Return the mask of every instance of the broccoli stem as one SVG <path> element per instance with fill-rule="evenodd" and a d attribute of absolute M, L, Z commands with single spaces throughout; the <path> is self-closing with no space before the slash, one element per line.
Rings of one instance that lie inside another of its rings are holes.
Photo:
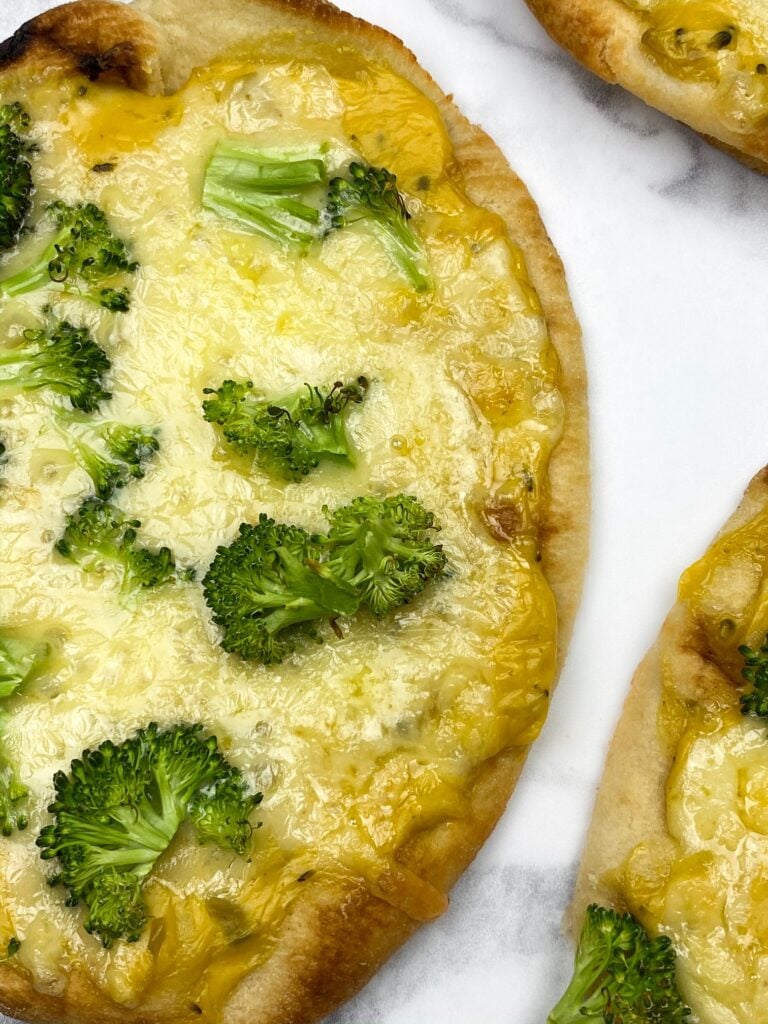
<path fill-rule="evenodd" d="M 198 838 L 244 854 L 252 831 L 248 816 L 260 800 L 260 794 L 250 794 L 241 773 L 220 754 L 215 737 L 202 736 L 202 725 L 176 726 L 162 731 L 153 723 L 118 746 L 107 739 L 97 750 L 87 750 L 71 764 L 70 775 L 60 772 L 54 777 L 55 801 L 49 808 L 55 820 L 42 829 L 36 842 L 45 861 L 57 858 L 61 868 L 52 881 L 69 887 L 68 906 L 76 906 L 81 900 L 88 909 L 84 924 L 85 930 L 99 935 L 107 949 L 118 939 L 137 941 L 148 917 L 142 896 L 142 884 L 187 817 L 198 829 Z"/>
<path fill-rule="evenodd" d="M 320 222 L 318 211 L 295 200 L 264 195 L 251 190 L 237 194 L 232 191 L 214 184 L 207 184 L 203 200 L 206 208 L 227 219 L 232 220 L 267 237 L 275 242 L 304 245 L 313 241 L 318 233 L 312 228 Z"/>
<path fill-rule="evenodd" d="M 0 282 L 0 290 L 10 297 L 27 293 L 53 283 L 49 279 L 47 261 L 24 270 Z"/>
<path fill-rule="evenodd" d="M 252 145 L 229 140 L 219 143 L 210 162 L 207 173 L 222 187 L 238 191 L 242 189 L 253 189 L 263 192 L 280 192 L 299 189 L 324 182 L 326 174 L 324 161 L 319 158 L 292 158 L 287 154 L 274 156 L 255 149 Z"/>
<path fill-rule="evenodd" d="M 276 243 L 305 246 L 318 237 L 320 218 L 319 210 L 300 201 L 299 194 L 305 189 L 322 183 L 326 177 L 323 159 L 268 155 L 245 143 L 228 141 L 218 144 L 208 165 L 204 184 L 202 201 L 205 208 L 267 237 Z"/>

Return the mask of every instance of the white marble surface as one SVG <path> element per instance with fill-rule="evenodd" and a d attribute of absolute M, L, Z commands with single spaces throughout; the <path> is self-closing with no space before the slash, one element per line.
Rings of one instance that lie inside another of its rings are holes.
<path fill-rule="evenodd" d="M 493 134 L 540 204 L 545 222 L 566 266 L 574 303 L 582 323 L 591 384 L 594 496 L 592 553 L 584 599 L 571 652 L 547 725 L 529 760 L 523 780 L 495 834 L 454 892 L 450 911 L 405 947 L 358 998 L 334 1016 L 328 1024 L 541 1024 L 566 981 L 572 952 L 559 931 L 606 746 L 634 667 L 651 641 L 674 595 L 677 575 L 699 553 L 733 506 L 749 477 L 768 460 L 768 421 L 765 398 L 768 381 L 768 182 L 700 142 L 691 132 L 588 74 L 551 43 L 520 0 L 339 0 L 342 6 L 399 34 L 466 113 Z M 53 5 L 45 0 L 2 1 L 0 36 L 6 35 L 24 18 Z"/>

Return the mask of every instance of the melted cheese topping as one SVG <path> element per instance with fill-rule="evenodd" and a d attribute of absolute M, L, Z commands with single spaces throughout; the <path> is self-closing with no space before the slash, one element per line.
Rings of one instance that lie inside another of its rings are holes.
<path fill-rule="evenodd" d="M 688 81 L 709 82 L 715 87 L 711 100 L 712 110 L 727 130 L 739 133 L 750 133 L 762 127 L 768 114 L 768 2 L 760 0 L 622 0 L 625 4 L 641 14 L 643 27 L 642 44 L 645 54 L 670 75 Z"/>
<path fill-rule="evenodd" d="M 67 455 L 52 425 L 51 398 L 42 393 L 1 401 L 0 428 L 11 456 L 0 498 L 0 622 L 52 639 L 57 653 L 50 671 L 12 702 L 3 742 L 30 788 L 30 829 L 0 844 L 3 921 L 23 941 L 18 960 L 41 990 L 60 993 L 74 964 L 120 1004 L 187 1010 L 191 1001 L 212 1015 L 239 978 L 270 955 L 289 905 L 316 877 L 349 875 L 421 920 L 442 912 L 445 897 L 397 864 L 394 853 L 414 831 L 463 815 L 475 768 L 504 747 L 530 744 L 543 722 L 556 661 L 556 610 L 537 560 L 536 519 L 550 452 L 560 436 L 563 418 L 555 358 L 520 253 L 510 244 L 502 221 L 465 199 L 445 129 L 433 104 L 393 72 L 348 55 L 347 62 L 239 59 L 200 70 L 178 96 L 149 98 L 113 86 L 50 81 L 27 99 L 39 141 L 37 209 L 52 198 L 99 203 L 140 260 L 130 313 L 113 317 L 75 298 L 56 299 L 57 313 L 89 323 L 114 362 L 107 418 L 158 426 L 161 446 L 144 479 L 120 491 L 118 504 L 142 521 L 145 542 L 170 545 L 180 562 L 204 573 L 217 548 L 261 512 L 310 529 L 323 528 L 322 505 L 339 506 L 359 494 L 415 493 L 441 520 L 451 575 L 382 623 L 361 614 L 320 646 L 309 645 L 277 667 L 248 664 L 222 652 L 198 583 L 164 587 L 125 605 L 112 572 L 87 574 L 52 553 L 66 515 L 88 491 L 88 479 Z M 148 722 L 202 721 L 264 797 L 252 856 L 245 860 L 179 835 L 144 889 L 153 919 L 140 942 L 106 951 L 81 928 L 82 913 L 64 906 L 62 889 L 50 889 L 33 841 L 52 793 L 52 776 L 84 748 L 128 736 Z M 205 161 L 220 138 L 242 135 L 266 146 L 326 146 L 331 171 L 356 155 L 396 172 L 428 254 L 435 291 L 417 296 L 399 276 L 375 236 L 360 227 L 337 232 L 303 258 L 200 211 Z M 349 418 L 359 457 L 355 468 L 324 465 L 301 483 L 282 484 L 233 456 L 201 414 L 202 389 L 228 377 L 252 379 L 266 393 L 365 373 L 373 382 L 368 399 Z M 0 314 L 7 335 L 31 320 L 44 299 L 38 295 L 7 303 Z M 42 241 L 32 236 L 7 267 L 21 266 Z"/>
<path fill-rule="evenodd" d="M 670 659 L 666 667 L 660 727 L 674 754 L 674 766 L 667 783 L 667 822 L 671 843 L 643 842 L 636 848 L 622 874 L 628 903 L 650 928 L 670 934 L 677 950 L 681 991 L 702 1024 L 753 1024 L 768 1018 L 768 731 L 762 720 L 742 715 L 739 706 L 744 661 L 737 648 L 744 643 L 759 647 L 768 628 L 768 510 L 718 539 L 681 580 L 680 597 L 703 633 L 713 667 L 707 681 L 698 681 L 699 692 L 688 696 L 687 659 Z"/>

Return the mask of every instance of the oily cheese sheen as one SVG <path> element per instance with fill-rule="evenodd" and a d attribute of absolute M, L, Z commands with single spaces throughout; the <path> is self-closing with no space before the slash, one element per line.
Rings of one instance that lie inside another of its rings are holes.
<path fill-rule="evenodd" d="M 578 883 L 574 909 L 577 918 L 592 900 L 632 911 L 651 933 L 669 936 L 677 953 L 677 977 L 682 996 L 700 1024 L 753 1024 L 767 1015 L 766 982 L 768 935 L 765 925 L 768 867 L 768 775 L 765 770 L 768 729 L 754 692 L 764 693 L 765 677 L 758 683 L 749 668 L 764 659 L 768 617 L 765 599 L 768 540 L 768 480 L 765 469 L 751 483 L 741 504 L 701 560 L 681 577 L 678 601 L 653 648 L 637 673 L 610 751 Z"/>
<path fill-rule="evenodd" d="M 531 202 L 489 141 L 465 123 L 395 40 L 322 4 L 212 3 L 203 13 L 179 2 L 133 8 L 86 0 L 33 22 L 5 47 L 3 102 L 21 101 L 30 115 L 36 188 L 31 230 L 4 262 L 0 278 L 19 272 L 44 245 L 48 203 L 96 203 L 137 260 L 128 312 L 110 314 L 74 294 L 53 295 L 54 314 L 88 327 L 110 358 L 108 419 L 154 428 L 160 445 L 143 478 L 129 482 L 114 498 L 151 548 L 170 547 L 182 572 L 176 582 L 126 599 L 117 571 L 84 571 L 54 550 L 70 512 L 93 490 L 54 413 L 64 403 L 44 390 L 1 398 L 0 429 L 8 455 L 0 498 L 0 625 L 48 643 L 53 653 L 43 672 L 8 703 L 3 748 L 27 785 L 29 826 L 0 844 L 0 943 L 17 936 L 22 946 L 3 972 L 5 1008 L 29 1019 L 313 1021 L 358 987 L 415 925 L 444 911 L 445 891 L 489 831 L 543 722 L 577 601 L 584 554 L 586 492 L 584 394 L 578 337 L 559 268 Z M 53 775 L 89 746 L 125 740 L 154 720 L 161 727 L 200 721 L 263 802 L 250 818 L 257 828 L 246 857 L 198 841 L 184 825 L 142 889 L 150 920 L 138 941 L 105 948 L 83 929 L 83 908 L 68 908 L 33 840 L 49 819 Z M 362 611 L 272 666 L 245 661 L 224 651 L 200 583 L 217 550 L 262 513 L 313 532 L 327 529 L 325 514 L 361 495 L 413 495 L 437 516 L 448 571 L 413 601 L 380 620 Z M 203 178 L 216 144 L 234 137 L 275 153 L 321 152 L 330 176 L 358 160 L 395 174 L 429 266 L 430 288 L 419 291 L 398 271 L 378 233 L 354 224 L 299 253 L 202 208 Z M 370 383 L 364 402 L 347 416 L 355 464 L 324 463 L 302 480 L 285 481 L 233 450 L 201 412 L 204 390 L 232 377 L 270 395 L 364 375 Z M 52 296 L 44 291 L 5 300 L 0 310 L 4 335 L 12 343 L 43 317 Z M 342 934 L 348 920 L 360 937 L 354 951 Z"/>
<path fill-rule="evenodd" d="M 605 80 L 623 85 L 642 99 L 695 129 L 710 141 L 765 174 L 768 157 L 768 4 L 763 0 L 750 3 L 737 0 L 589 0 L 576 4 L 558 0 L 528 0 L 529 5 L 553 37 L 579 60 Z"/>

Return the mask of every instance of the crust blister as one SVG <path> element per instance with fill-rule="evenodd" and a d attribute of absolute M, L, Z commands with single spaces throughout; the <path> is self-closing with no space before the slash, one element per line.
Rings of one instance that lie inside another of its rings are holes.
<path fill-rule="evenodd" d="M 435 101 L 447 125 L 469 198 L 500 213 L 524 255 L 563 368 L 561 388 L 567 410 L 565 433 L 551 463 L 551 495 L 544 512 L 543 561 L 558 602 L 562 660 L 574 620 L 586 558 L 589 496 L 586 385 L 579 330 L 567 293 L 563 269 L 541 223 L 536 206 L 492 140 L 464 118 L 398 39 L 319 0 L 178 0 L 140 0 L 135 9 L 97 0 L 82 0 L 30 21 L 6 46 L 5 71 L 15 82 L 51 61 L 64 72 L 84 74 L 83 58 L 92 71 L 116 75 L 132 87 L 146 92 L 183 83 L 191 67 L 232 44 L 234 38 L 251 39 L 276 30 L 325 34 L 332 45 L 350 44 L 387 63 Z M 418 925 L 400 910 L 373 895 L 354 879 L 329 879 L 315 875 L 292 906 L 274 956 L 239 985 L 221 1013 L 225 1024 L 311 1024 L 357 991 Z M 525 751 L 507 750 L 482 766 L 467 797 L 468 817 L 421 833 L 399 852 L 400 862 L 444 893 L 455 882 L 495 825 L 519 776 Z M 63 997 L 41 996 L 23 976 L 7 969 L 2 1002 L 5 1011 L 35 1021 L 151 1024 L 203 1019 L 195 1009 L 122 1010 L 111 1003 L 76 969 Z M 111 52 L 127 60 L 126 39 L 134 46 L 129 63 L 100 71 L 97 60 Z"/>

